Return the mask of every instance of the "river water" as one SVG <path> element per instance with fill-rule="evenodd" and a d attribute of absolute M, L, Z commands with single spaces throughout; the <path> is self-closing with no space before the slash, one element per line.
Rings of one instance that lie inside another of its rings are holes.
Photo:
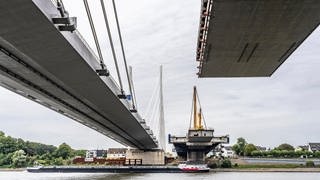
<path fill-rule="evenodd" d="M 145 173 L 147 174 L 100 174 L 66 173 L 41 173 L 15 172 L 0 172 L 0 180 L 88 180 L 128 180 L 126 179 L 133 180 L 182 180 L 320 180 L 320 173 L 261 173 L 233 172 L 203 173 L 199 174 L 185 173 L 170 174 L 162 173 L 157 174 L 155 173 L 151 174 Z"/>

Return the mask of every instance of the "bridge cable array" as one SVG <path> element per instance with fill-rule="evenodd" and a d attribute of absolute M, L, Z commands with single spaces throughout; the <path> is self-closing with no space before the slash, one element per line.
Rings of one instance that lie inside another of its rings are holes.
<path fill-rule="evenodd" d="M 137 110 L 137 104 L 135 91 L 134 86 L 133 79 L 132 66 L 129 66 L 129 75 L 132 88 L 133 94 L 132 94 L 134 102 L 135 102 L 135 107 Z"/>
<path fill-rule="evenodd" d="M 166 138 L 165 134 L 165 130 L 164 111 L 163 106 L 162 77 L 162 67 L 160 67 L 160 76 L 159 81 L 156 81 L 156 83 L 150 99 L 149 100 L 144 116 L 151 129 L 155 130 L 154 135 L 158 136 L 159 142 L 160 147 L 165 150 L 166 148 L 166 143 L 165 138 Z"/>
<path fill-rule="evenodd" d="M 129 88 L 130 94 L 133 95 L 132 86 L 131 86 L 129 74 L 128 69 L 125 53 L 123 43 L 120 27 L 117 13 L 116 5 L 114 0 L 112 0 L 113 6 L 113 8 L 115 16 L 117 27 L 117 29 L 119 37 L 122 53 L 125 67 L 127 77 Z M 136 110 L 134 98 L 132 98 L 132 104 L 133 110 Z M 102 1 L 104 0 L 100 0 Z"/>
<path fill-rule="evenodd" d="M 88 0 L 83 0 L 85 7 L 87 15 L 90 25 L 91 29 L 94 39 L 97 50 L 99 57 L 101 69 L 104 70 L 106 67 L 104 63 L 104 61 L 101 50 L 97 35 L 93 21 L 90 10 L 89 5 L 87 1 Z"/>
<path fill-rule="evenodd" d="M 104 2 L 103 0 L 100 0 L 102 10 L 104 17 L 106 27 L 108 34 L 109 41 L 111 48 L 114 61 L 117 73 L 118 78 L 121 91 L 121 94 L 124 95 L 124 93 L 121 77 L 118 65 L 117 58 L 116 56 L 114 47 L 112 38 L 110 29 L 107 16 L 105 7 Z"/>
<path fill-rule="evenodd" d="M 150 99 L 149 100 L 148 105 L 145 112 L 144 116 L 143 116 L 146 121 L 146 122 L 150 127 L 150 129 L 154 130 L 153 134 L 156 136 L 158 136 L 160 131 L 159 124 L 160 111 L 159 110 L 160 100 L 159 96 L 160 90 L 159 82 L 157 81 Z M 158 138 L 159 140 L 159 137 Z"/>
<path fill-rule="evenodd" d="M 130 95 L 132 96 L 131 101 L 132 105 L 132 109 L 129 110 L 132 112 L 137 112 L 136 107 L 137 107 L 136 103 L 136 99 L 133 91 L 133 82 L 130 76 L 128 68 L 127 61 L 124 48 L 121 32 L 119 23 L 117 11 L 115 2 L 116 1 L 112 0 L 113 9 L 115 17 L 117 27 L 117 31 L 119 38 L 122 53 L 125 69 Z M 114 61 L 120 87 L 121 93 L 118 97 L 124 99 L 128 98 L 127 97 L 124 92 L 122 80 L 116 55 L 113 41 L 106 11 L 106 6 L 105 8 L 104 0 L 100 0 L 100 2 L 102 10 L 105 23 L 107 30 L 109 41 L 111 48 L 112 54 Z M 106 67 L 104 63 L 103 57 L 98 38 L 95 28 L 89 5 L 87 0 L 83 0 L 87 15 L 90 25 L 92 33 L 94 38 L 95 44 L 99 57 L 102 70 L 106 70 Z M 109 72 L 103 74 L 99 73 L 102 71 L 97 70 L 98 74 L 101 75 L 109 75 Z"/>

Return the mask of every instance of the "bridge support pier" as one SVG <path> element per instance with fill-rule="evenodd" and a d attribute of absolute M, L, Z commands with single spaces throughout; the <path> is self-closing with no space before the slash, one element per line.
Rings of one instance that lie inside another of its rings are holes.
<path fill-rule="evenodd" d="M 198 150 L 189 150 L 187 153 L 187 162 L 189 162 L 195 164 L 203 164 L 205 161 L 205 157 L 207 153 L 205 151 L 201 150 L 200 151 Z"/>
<path fill-rule="evenodd" d="M 142 161 L 142 165 L 165 165 L 165 155 L 164 151 L 159 149 L 151 150 L 146 150 L 132 149 L 128 149 L 126 153 L 126 159 L 138 159 Z"/>

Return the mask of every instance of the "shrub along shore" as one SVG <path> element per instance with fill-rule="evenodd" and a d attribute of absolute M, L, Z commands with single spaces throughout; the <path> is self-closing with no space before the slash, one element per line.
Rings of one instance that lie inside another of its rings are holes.
<path fill-rule="evenodd" d="M 212 169 L 209 171 L 214 172 L 296 172 L 313 173 L 320 173 L 320 168 L 226 168 L 219 168 L 217 169 Z"/>
<path fill-rule="evenodd" d="M 3 132 L 0 131 L 0 168 L 7 171 L 11 168 L 24 168 L 28 166 L 41 165 L 71 165 L 73 157 L 78 156 L 85 156 L 86 150 L 75 150 L 71 148 L 67 143 L 63 143 L 57 147 L 52 145 L 48 145 L 35 142 L 26 141 L 22 139 L 18 138 L 14 138 L 10 136 L 6 136 Z"/>

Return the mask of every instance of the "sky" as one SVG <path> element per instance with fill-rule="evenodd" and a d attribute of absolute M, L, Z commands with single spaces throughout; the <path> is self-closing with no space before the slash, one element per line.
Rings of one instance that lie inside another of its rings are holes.
<path fill-rule="evenodd" d="M 230 135 L 232 145 L 238 137 L 244 137 L 248 142 L 268 147 L 274 147 L 282 143 L 289 143 L 295 146 L 305 144 L 309 142 L 320 142 L 319 132 L 320 128 L 320 79 L 319 75 L 320 63 L 319 59 L 320 35 L 319 27 L 286 61 L 271 77 L 261 78 L 196 78 L 197 64 L 195 59 L 201 0 L 134 0 L 116 0 L 118 13 L 128 63 L 133 66 L 133 75 L 138 105 L 138 110 L 143 117 L 147 113 L 146 109 L 159 77 L 159 66 L 163 65 L 164 70 L 163 76 L 166 134 L 185 135 L 189 126 L 189 124 L 193 85 L 197 86 L 205 119 L 207 126 L 215 129 L 215 135 Z M 77 149 L 103 149 L 111 147 L 121 147 L 118 143 L 72 120 L 0 87 L 0 130 L 11 136 L 44 143 L 58 145 L 65 142 Z M 89 1 L 102 48 L 105 62 L 112 75 L 116 80 L 116 74 L 101 10 L 98 0 Z M 76 0 L 64 0 L 65 5 L 71 16 L 76 16 L 78 20 L 78 30 L 94 50 L 94 43 L 82 1 Z M 107 0 L 106 4 L 117 55 L 122 63 L 121 53 L 116 31 L 111 1 Z M 120 63 L 122 76 L 124 77 L 124 65 Z"/>

